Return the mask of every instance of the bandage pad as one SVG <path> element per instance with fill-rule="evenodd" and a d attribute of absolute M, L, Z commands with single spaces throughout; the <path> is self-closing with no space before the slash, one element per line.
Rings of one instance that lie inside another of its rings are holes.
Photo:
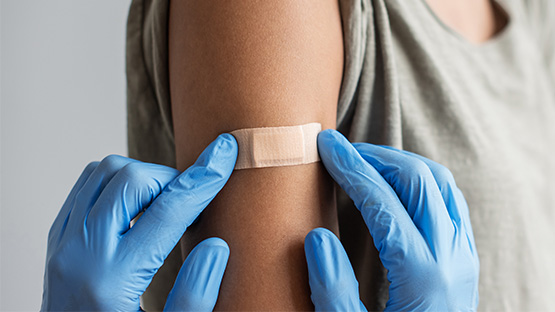
<path fill-rule="evenodd" d="M 321 129 L 321 124 L 317 123 L 310 123 L 305 125 L 281 127 L 270 127 L 241 129 L 230 132 L 236 138 L 238 145 L 238 156 L 235 169 L 241 169 L 271 167 L 301 165 L 316 162 L 320 160 L 317 148 L 317 136 Z"/>

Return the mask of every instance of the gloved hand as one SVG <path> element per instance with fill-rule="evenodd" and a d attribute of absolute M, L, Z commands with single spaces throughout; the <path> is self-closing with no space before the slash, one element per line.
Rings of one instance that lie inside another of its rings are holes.
<path fill-rule="evenodd" d="M 237 155 L 237 143 L 231 135 L 225 134 L 220 136 L 206 148 L 194 165 L 181 174 L 178 170 L 163 166 L 141 162 L 118 156 L 108 156 L 102 162 L 89 164 L 74 186 L 52 226 L 49 233 L 42 305 L 41 310 L 99 310 L 122 311 L 140 310 L 139 297 L 145 290 L 155 274 L 188 227 L 223 187 L 232 173 Z M 212 310 L 216 302 L 222 277 L 230 254 L 227 244 L 219 238 L 209 238 L 196 246 L 184 263 L 166 303 L 166 310 Z M 130 221 L 143 210 L 143 214 L 130 229 Z"/>
<path fill-rule="evenodd" d="M 338 131 L 326 130 L 318 135 L 319 153 L 328 172 L 352 199 L 364 218 L 384 266 L 388 270 L 389 294 L 386 310 L 395 311 L 474 311 L 478 304 L 478 286 L 479 262 L 469 217 L 468 207 L 450 172 L 444 167 L 421 156 L 392 148 L 362 143 L 351 145 Z M 327 230 L 320 228 L 310 232 L 305 239 L 305 249 L 309 271 L 309 281 L 316 310 L 339 311 L 366 310 L 360 300 L 356 278 L 345 251 L 336 236 Z"/>

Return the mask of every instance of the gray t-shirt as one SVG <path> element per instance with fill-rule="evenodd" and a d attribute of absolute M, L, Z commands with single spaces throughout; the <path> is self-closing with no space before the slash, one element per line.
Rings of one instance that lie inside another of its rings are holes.
<path fill-rule="evenodd" d="M 339 0 L 343 26 L 345 53 L 345 67 L 338 106 L 338 127 L 350 140 L 390 145 L 417 153 L 443 164 L 451 170 L 468 203 L 481 265 L 480 282 L 480 311 L 526 311 L 555 309 L 555 151 L 555 0 L 498 0 L 510 18 L 508 25 L 495 37 L 480 45 L 470 43 L 443 23 L 422 0 Z M 130 7 L 127 34 L 128 126 L 130 157 L 175 166 L 175 152 L 169 95 L 167 36 L 168 0 L 134 0 Z M 370 310 L 383 309 L 387 299 L 387 279 L 371 239 L 359 213 L 340 191 L 338 203 L 341 236 L 359 281 L 362 300 Z M 181 263 L 177 252 L 170 256 L 143 298 L 143 308 L 160 310 Z"/>

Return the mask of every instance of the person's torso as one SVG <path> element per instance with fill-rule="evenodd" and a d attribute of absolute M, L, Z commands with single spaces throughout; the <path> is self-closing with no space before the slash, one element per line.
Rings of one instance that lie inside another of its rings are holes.
<path fill-rule="evenodd" d="M 481 264 L 480 289 L 480 309 L 497 311 L 522 310 L 545 310 L 555 306 L 555 244 L 554 163 L 551 155 L 555 153 L 555 61 L 545 56 L 553 52 L 555 13 L 551 0 L 508 0 L 504 2 L 510 21 L 500 34 L 479 46 L 470 43 L 440 21 L 423 0 L 340 0 L 345 48 L 345 67 L 338 107 L 338 127 L 350 140 L 390 145 L 415 152 L 447 166 L 453 173 L 468 202 Z M 128 119 L 129 153 L 132 158 L 173 166 L 175 158 L 167 73 L 167 35 L 168 1 L 134 0 L 130 9 L 127 34 Z M 387 299 L 387 280 L 371 239 L 359 213 L 348 198 L 340 194 L 338 198 L 341 238 L 350 257 L 360 284 L 361 297 L 370 310 L 383 308 Z M 166 261 L 143 298 L 144 308 L 161 309 L 182 261 L 174 254 Z"/>
<path fill-rule="evenodd" d="M 514 2 L 504 4 L 510 21 L 499 34 L 481 45 L 472 44 L 442 22 L 423 0 L 366 1 L 369 17 L 364 43 L 365 51 L 364 63 L 361 67 L 361 78 L 356 88 L 355 104 L 340 122 L 341 129 L 352 140 L 391 145 L 420 154 L 444 165 L 452 171 L 468 202 L 481 264 L 480 289 L 480 310 L 541 310 L 555 305 L 555 269 L 551 268 L 555 260 L 555 206 L 554 199 L 555 183 L 550 179 L 555 173 L 555 90 L 543 50 L 518 3 Z M 345 244 L 358 244 L 357 237 L 343 237 Z M 368 270 L 361 264 L 357 271 Z M 367 286 L 375 293 L 375 286 Z"/>

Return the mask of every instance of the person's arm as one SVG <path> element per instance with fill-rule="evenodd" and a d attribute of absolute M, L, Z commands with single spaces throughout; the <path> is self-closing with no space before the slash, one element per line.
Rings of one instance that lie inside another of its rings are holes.
<path fill-rule="evenodd" d="M 314 122 L 321 122 L 323 129 L 335 128 L 336 110 L 343 69 L 343 41 L 338 0 L 228 1 L 200 1 L 172 1 L 170 6 L 169 47 L 170 86 L 178 169 L 187 168 L 209 142 L 221 133 L 243 128 L 299 125 Z M 217 236 L 227 241 L 230 247 L 230 256 L 216 308 L 230 310 L 293 309 L 312 310 L 303 245 L 304 237 L 311 229 L 321 226 L 337 231 L 333 183 L 320 162 L 304 165 L 256 169 L 236 170 L 224 188 L 192 227 L 183 241 L 185 253 L 204 237 Z"/>

